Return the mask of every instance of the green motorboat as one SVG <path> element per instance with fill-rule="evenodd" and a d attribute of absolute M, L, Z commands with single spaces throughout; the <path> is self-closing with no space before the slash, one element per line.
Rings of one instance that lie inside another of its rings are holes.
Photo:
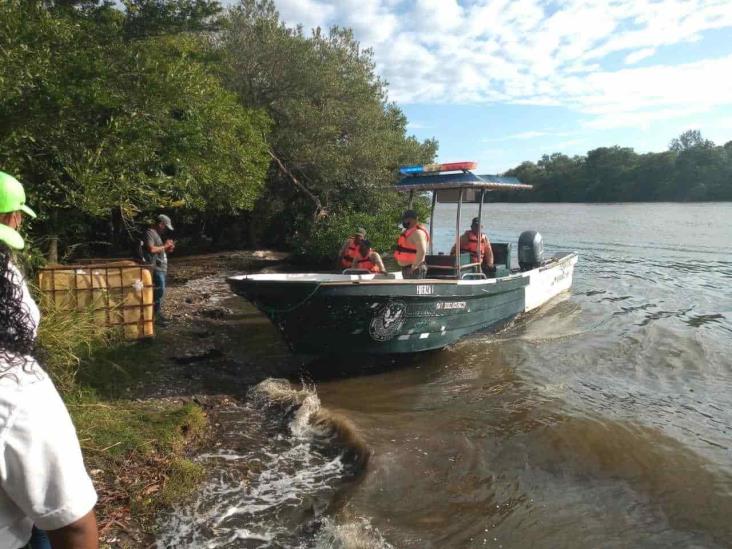
<path fill-rule="evenodd" d="M 384 275 L 349 271 L 339 274 L 302 273 L 292 274 L 275 273 L 233 276 L 228 281 L 233 291 L 249 300 L 272 321 L 295 352 L 311 354 L 372 353 L 376 354 L 411 353 L 443 348 L 474 332 L 496 329 L 521 314 L 541 306 L 555 296 L 571 288 L 576 252 L 563 253 L 544 259 L 542 237 L 534 231 L 522 232 L 518 244 L 518 268 L 512 267 L 512 245 L 508 243 L 491 243 L 497 272 L 489 278 L 480 271 L 481 258 L 471 264 L 470 254 L 449 255 L 433 254 L 431 222 L 427 279 L 403 279 L 400 272 L 391 272 Z M 437 202 L 457 202 L 456 249 L 459 249 L 462 204 L 466 201 L 478 201 L 481 220 L 485 191 L 531 189 L 514 178 L 478 175 L 467 169 L 451 172 L 414 173 L 414 166 L 397 184 L 397 190 L 408 192 L 410 205 L 415 192 L 432 192 L 432 220 Z"/>

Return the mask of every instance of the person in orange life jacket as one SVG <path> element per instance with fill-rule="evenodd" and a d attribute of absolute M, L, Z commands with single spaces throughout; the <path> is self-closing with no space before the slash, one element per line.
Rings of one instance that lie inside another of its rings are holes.
<path fill-rule="evenodd" d="M 427 267 L 425 263 L 425 259 L 427 248 L 429 241 L 429 234 L 426 228 L 418 222 L 418 218 L 417 213 L 413 210 L 406 210 L 402 217 L 404 230 L 397 240 L 397 248 L 394 254 L 394 258 L 402 269 L 402 274 L 403 278 L 412 279 L 421 279 L 426 277 Z"/>
<path fill-rule="evenodd" d="M 460 249 L 461 253 L 470 253 L 471 258 L 471 262 L 476 263 L 478 260 L 478 243 L 480 239 L 481 259 L 481 267 L 484 273 L 487 275 L 496 271 L 494 264 L 493 254 L 490 242 L 486 235 L 480 232 L 479 220 L 477 217 L 472 219 L 471 229 L 465 232 L 460 239 Z M 455 245 L 451 250 L 451 255 L 455 255 Z"/>
<path fill-rule="evenodd" d="M 366 237 L 366 232 L 364 228 L 358 228 L 356 232 L 346 239 L 338 255 L 338 269 L 347 269 L 352 267 L 353 260 L 357 253 L 360 244 Z"/>
<path fill-rule="evenodd" d="M 372 249 L 370 241 L 366 240 L 361 240 L 358 251 L 352 263 L 352 268 L 357 269 L 364 269 L 374 273 L 385 273 L 386 271 L 382 259 L 379 254 Z"/>

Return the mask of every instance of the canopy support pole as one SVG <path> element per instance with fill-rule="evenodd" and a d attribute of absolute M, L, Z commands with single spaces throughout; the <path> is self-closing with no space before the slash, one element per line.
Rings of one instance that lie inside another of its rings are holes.
<path fill-rule="evenodd" d="M 459 281 L 461 275 L 460 268 L 460 264 L 461 252 L 460 248 L 461 228 L 461 213 L 464 189 L 460 188 L 459 192 L 457 212 L 456 221 L 456 237 L 455 250 L 456 254 L 455 258 L 456 266 L 455 268 L 456 272 L 456 277 Z"/>
<path fill-rule="evenodd" d="M 413 208 L 414 190 L 413 188 L 409 193 L 408 204 L 408 209 L 412 209 Z"/>
<path fill-rule="evenodd" d="M 434 241 L 433 234 L 434 220 L 435 210 L 438 190 L 434 190 L 432 194 L 432 199 L 430 219 L 429 236 L 430 241 L 429 244 L 429 254 L 432 255 L 434 254 L 433 245 L 433 239 Z"/>
<path fill-rule="evenodd" d="M 484 196 L 485 190 L 481 188 L 480 193 L 480 200 L 478 214 L 478 220 L 479 226 L 478 237 L 477 254 L 479 266 L 480 271 L 482 272 L 482 245 L 481 247 L 482 239 L 482 213 Z"/>

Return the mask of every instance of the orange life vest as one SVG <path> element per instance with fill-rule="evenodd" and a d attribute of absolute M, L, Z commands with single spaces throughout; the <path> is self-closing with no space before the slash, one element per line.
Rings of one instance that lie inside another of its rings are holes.
<path fill-rule="evenodd" d="M 413 264 L 416 258 L 417 248 L 407 240 L 416 230 L 421 230 L 426 236 L 427 243 L 429 243 L 430 238 L 428 232 L 425 227 L 421 225 L 417 225 L 402 232 L 397 241 L 397 247 L 394 253 L 395 260 L 400 264 Z"/>
<path fill-rule="evenodd" d="M 468 242 L 464 243 L 461 238 L 461 244 L 460 248 L 461 252 L 469 252 L 471 255 L 471 262 L 476 263 L 478 260 L 478 237 L 471 231 L 467 231 L 466 233 L 468 237 Z M 481 233 L 480 242 L 481 259 L 486 257 L 487 244 L 487 237 Z"/>
<path fill-rule="evenodd" d="M 372 262 L 370 258 L 373 251 L 372 249 L 369 249 L 366 256 L 361 255 L 360 251 L 356 253 L 355 260 L 356 258 L 356 268 L 361 269 L 367 270 L 374 273 L 378 273 L 381 272 L 379 266 Z"/>
<path fill-rule="evenodd" d="M 340 262 L 341 268 L 346 269 L 351 268 L 354 259 L 358 253 L 359 246 L 355 242 L 355 236 L 350 236 L 344 254 L 341 258 Z"/>

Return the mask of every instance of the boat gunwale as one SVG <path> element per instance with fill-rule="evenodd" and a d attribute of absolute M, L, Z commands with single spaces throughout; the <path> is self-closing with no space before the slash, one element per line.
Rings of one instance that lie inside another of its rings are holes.
<path fill-rule="evenodd" d="M 377 278 L 374 274 L 362 275 L 348 275 L 317 273 L 291 273 L 296 274 L 317 276 L 337 276 L 341 277 L 348 276 L 348 279 L 337 280 L 329 279 L 320 280 L 316 278 L 302 279 L 277 278 L 273 279 L 263 278 L 272 274 L 288 276 L 289 273 L 259 273 L 248 275 L 236 275 L 226 278 L 231 283 L 257 282 L 275 284 L 317 284 L 324 287 L 361 285 L 403 285 L 407 286 L 420 285 L 447 285 L 470 286 L 496 284 L 506 281 L 510 281 L 529 276 L 533 273 L 546 271 L 578 258 L 577 252 L 566 252 L 561 255 L 551 258 L 548 263 L 527 271 L 522 271 L 498 278 L 476 279 L 437 279 L 431 278 L 415 279 L 393 278 Z"/>

